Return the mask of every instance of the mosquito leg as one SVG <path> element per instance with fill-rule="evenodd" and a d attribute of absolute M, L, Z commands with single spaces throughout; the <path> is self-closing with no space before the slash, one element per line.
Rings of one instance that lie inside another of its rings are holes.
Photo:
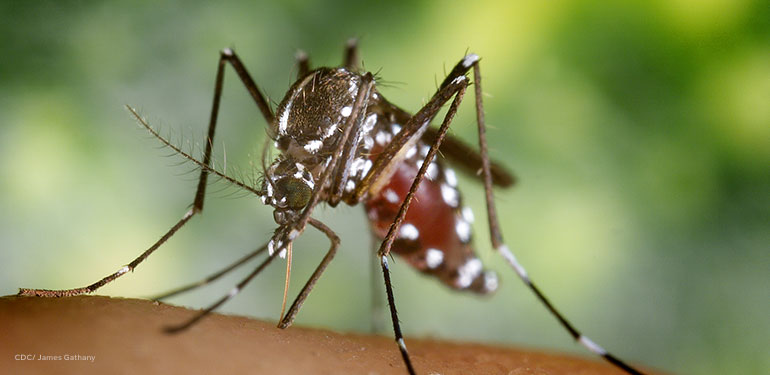
<path fill-rule="evenodd" d="M 357 45 L 359 44 L 357 38 L 349 38 L 346 44 L 343 66 L 350 71 L 355 71 L 359 70 L 358 60 L 359 61 Z"/>
<path fill-rule="evenodd" d="M 492 245 L 510 265 L 519 277 L 571 335 L 575 340 L 592 352 L 602 357 L 607 361 L 630 374 L 641 374 L 641 372 L 622 361 L 582 334 L 555 308 L 549 300 L 532 281 L 524 267 L 518 261 L 514 255 L 504 243 L 497 216 L 494 201 L 492 186 L 492 176 L 486 138 L 486 131 L 482 99 L 481 78 L 477 55 L 468 55 L 462 63 L 474 66 L 475 102 L 476 108 L 480 150 L 482 161 L 483 176 L 488 217 Z"/>
<path fill-rule="evenodd" d="M 225 61 L 229 62 L 238 75 L 244 85 L 261 111 L 264 118 L 268 124 L 272 124 L 274 119 L 274 115 L 268 103 L 265 98 L 261 93 L 258 87 L 235 52 L 231 48 L 226 48 L 221 52 L 220 65 Z M 219 91 L 219 96 L 221 96 L 221 91 Z"/>
<path fill-rule="evenodd" d="M 373 83 L 373 77 L 371 73 L 367 73 L 362 80 L 352 112 L 348 119 L 346 126 L 350 126 L 349 135 L 346 135 L 340 142 L 340 146 L 336 154 L 340 154 L 334 168 L 327 168 L 332 170 L 330 185 L 331 186 L 330 193 L 326 199 L 327 204 L 333 207 L 339 203 L 344 193 L 345 185 L 350 171 L 350 167 L 355 157 L 360 142 L 361 134 L 371 91 L 369 85 Z M 355 40 L 353 39 L 353 47 L 350 46 L 351 41 L 347 42 L 349 48 L 355 48 Z M 362 100 L 359 107 L 358 100 Z"/>
<path fill-rule="evenodd" d="M 288 311 L 277 327 L 284 329 L 289 327 L 293 322 L 299 310 L 320 277 L 335 255 L 340 242 L 339 237 L 327 226 L 316 219 L 310 218 L 308 222 L 310 224 L 326 235 L 330 241 L 331 245 L 327 253 L 298 295 L 292 304 Z"/>
<path fill-rule="evenodd" d="M 177 295 L 208 284 L 215 281 L 231 271 L 257 256 L 266 250 L 267 245 L 265 244 L 221 270 L 201 280 L 150 298 L 151 300 L 158 301 Z"/>
<path fill-rule="evenodd" d="M 196 323 L 217 308 L 235 296 L 255 277 L 274 260 L 278 253 L 276 251 L 266 259 L 245 278 L 240 282 L 223 297 L 219 300 L 184 323 L 179 325 L 166 327 L 165 331 L 168 333 L 178 333 L 188 328 Z"/>
<path fill-rule="evenodd" d="M 386 293 L 390 310 L 392 323 L 395 337 L 397 343 L 404 362 L 410 375 L 415 375 L 416 373 L 413 366 L 402 334 L 396 309 L 392 285 L 390 277 L 388 259 L 387 255 L 382 255 L 380 258 L 380 263 L 386 289 Z"/>
<path fill-rule="evenodd" d="M 229 62 L 234 69 L 259 108 L 268 124 L 272 124 L 274 117 L 272 111 L 264 97 L 239 58 L 231 48 L 225 48 L 220 54 L 220 59 L 218 64 L 214 94 L 204 155 L 203 162 L 206 166 L 210 166 L 213 141 L 223 89 L 225 65 Z M 209 171 L 205 168 L 202 168 L 200 177 L 193 207 L 196 212 L 200 212 L 203 208 L 207 179 Z"/>
<path fill-rule="evenodd" d="M 450 125 L 464 96 L 468 83 L 464 76 L 459 76 L 464 79 L 459 80 L 458 86 L 454 94 L 456 94 L 433 143 L 430 148 L 411 186 L 409 191 L 402 204 L 385 238 L 378 251 L 378 256 L 385 256 L 389 255 L 391 247 L 397 236 L 396 236 L 405 217 L 409 206 L 430 164 L 434 159 Z"/>
<path fill-rule="evenodd" d="M 148 249 L 130 263 L 112 274 L 86 287 L 62 290 L 29 289 L 21 288 L 18 295 L 29 296 L 54 297 L 73 296 L 82 294 L 91 293 L 128 272 L 133 270 L 172 236 L 196 214 L 202 211 L 207 183 L 214 136 L 224 80 L 224 68 L 227 61 L 231 64 L 252 96 L 268 123 L 272 125 L 274 116 L 269 106 L 238 57 L 231 49 L 227 48 L 221 52 L 216 76 L 214 95 L 203 162 L 200 176 L 192 208 L 164 235 Z M 129 107 L 135 116 L 149 129 L 151 128 Z"/>
<path fill-rule="evenodd" d="M 327 203 L 331 206 L 336 206 L 340 201 L 344 193 L 345 183 L 348 179 L 350 171 L 350 167 L 356 155 L 356 151 L 359 145 L 363 122 L 366 112 L 366 107 L 368 100 L 364 102 L 357 120 L 354 124 L 354 128 L 347 138 L 345 142 L 340 142 L 341 146 L 340 151 L 341 155 L 334 171 L 331 177 L 331 193 L 327 199 Z"/>
<path fill-rule="evenodd" d="M 387 258 L 410 203 L 418 187 L 437 152 L 467 88 L 468 81 L 463 72 L 458 73 L 454 70 L 455 77 L 441 86 L 438 91 L 428 103 L 410 119 L 399 134 L 394 138 L 386 149 L 376 160 L 372 168 L 354 193 L 360 198 L 365 194 L 366 190 L 360 187 L 368 186 L 372 183 L 377 183 L 377 177 L 395 160 L 394 156 L 412 142 L 420 138 L 432 119 L 447 100 L 454 98 L 435 139 L 397 215 L 377 253 L 380 260 L 395 339 L 398 345 L 404 362 L 410 374 L 415 374 L 399 323 L 392 286 Z"/>
<path fill-rule="evenodd" d="M 388 258 L 392 245 L 403 221 L 411 201 L 427 171 L 428 167 L 435 157 L 442 141 L 445 136 L 449 126 L 457 111 L 458 107 L 461 102 L 468 84 L 467 80 L 464 75 L 457 78 L 457 87 L 453 89 L 454 99 L 448 111 L 440 128 L 434 143 L 432 144 L 408 193 L 402 204 L 396 217 L 378 251 L 378 255 L 381 259 L 381 264 L 395 337 L 406 366 L 410 374 L 415 374 L 402 334 L 396 308 L 389 271 Z M 452 86 L 447 86 L 443 89 L 452 89 Z"/>
<path fill-rule="evenodd" d="M 298 67 L 298 77 L 296 78 L 302 77 L 309 73 L 310 69 L 309 57 L 306 52 L 302 50 L 298 50 L 295 55 L 295 59 L 297 63 Z"/>

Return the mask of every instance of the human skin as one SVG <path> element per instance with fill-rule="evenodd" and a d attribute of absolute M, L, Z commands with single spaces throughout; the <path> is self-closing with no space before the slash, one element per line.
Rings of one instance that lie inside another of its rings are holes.
<path fill-rule="evenodd" d="M 78 373 L 188 374 L 196 373 L 305 374 L 407 374 L 394 339 L 385 336 L 341 333 L 325 330 L 293 326 L 287 329 L 277 329 L 274 323 L 236 316 L 212 314 L 184 332 L 177 334 L 164 333 L 163 328 L 170 324 L 184 321 L 195 314 L 193 310 L 146 300 L 113 298 L 101 296 L 86 296 L 53 298 L 0 296 L 0 368 L 4 373 L 25 374 Z M 418 374 L 618 374 L 622 372 L 605 363 L 572 356 L 488 345 L 409 338 L 407 344 Z M 39 355 L 50 356 L 48 360 L 40 360 Z M 65 359 L 65 354 L 76 358 Z"/>

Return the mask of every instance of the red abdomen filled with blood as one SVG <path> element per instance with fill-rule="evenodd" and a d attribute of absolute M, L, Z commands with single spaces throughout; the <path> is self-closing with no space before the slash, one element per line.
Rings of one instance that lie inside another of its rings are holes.
<path fill-rule="evenodd" d="M 484 271 L 482 263 L 475 254 L 471 244 L 471 224 L 473 217 L 470 208 L 462 206 L 461 196 L 456 188 L 457 180 L 453 170 L 445 166 L 439 161 L 434 161 L 428 168 L 425 176 L 412 200 L 393 246 L 392 251 L 404 258 L 419 271 L 435 276 L 452 289 L 467 290 L 482 294 L 494 291 L 497 287 L 497 277 L 493 271 Z M 406 155 L 391 178 L 376 195 L 369 198 L 365 203 L 366 211 L 375 235 L 382 240 L 386 235 L 417 174 L 429 147 L 420 141 Z M 373 160 L 382 149 L 376 146 L 369 158 Z"/>

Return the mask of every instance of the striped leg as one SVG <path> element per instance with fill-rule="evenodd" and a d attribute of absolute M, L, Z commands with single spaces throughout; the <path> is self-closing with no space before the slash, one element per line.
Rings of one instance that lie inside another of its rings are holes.
<path fill-rule="evenodd" d="M 219 300 L 184 323 L 179 325 L 166 327 L 165 331 L 168 333 L 178 333 L 190 327 L 227 301 L 235 296 L 255 277 L 278 255 L 278 252 L 274 252 L 246 277 L 240 282 L 223 297 Z"/>
<path fill-rule="evenodd" d="M 155 296 L 150 298 L 152 301 L 160 301 L 171 297 L 206 285 L 217 280 L 226 274 L 249 261 L 250 260 L 263 252 L 267 249 L 267 244 L 265 244 L 219 271 L 206 277 L 198 281 Z"/>
<path fill-rule="evenodd" d="M 473 67 L 474 73 L 475 93 L 479 141 L 479 145 L 482 158 L 482 165 L 488 217 L 491 239 L 493 246 L 509 264 L 520 278 L 555 317 L 576 341 L 592 352 L 602 357 L 607 361 L 630 374 L 641 374 L 641 372 L 610 353 L 581 333 L 555 308 L 549 300 L 532 281 L 524 267 L 518 261 L 503 240 L 496 214 L 492 188 L 492 176 L 488 154 L 486 138 L 486 131 L 482 101 L 481 76 L 478 61 L 478 56 L 471 54 L 464 61 L 464 65 Z"/>
<path fill-rule="evenodd" d="M 127 107 L 142 125 L 167 146 L 171 147 L 174 151 L 181 154 L 197 163 L 202 168 L 192 208 L 165 234 L 149 248 L 126 266 L 94 283 L 85 287 L 62 290 L 32 289 L 21 288 L 18 294 L 25 296 L 56 297 L 74 296 L 93 292 L 123 275 L 133 270 L 171 237 L 195 215 L 202 212 L 204 203 L 207 180 L 209 173 L 216 173 L 210 167 L 213 142 L 222 94 L 225 67 L 227 63 L 231 65 L 252 97 L 268 124 L 272 124 L 274 119 L 272 111 L 266 100 L 238 57 L 232 49 L 226 48 L 220 54 L 216 76 L 214 94 L 203 161 L 199 162 L 175 147 L 162 137 L 143 120 L 132 107 Z M 248 190 L 253 190 L 239 182 L 224 176 L 228 180 Z"/>
<path fill-rule="evenodd" d="M 400 327 L 393 293 L 388 260 L 391 248 L 396 238 L 409 206 L 421 182 L 425 176 L 428 168 L 435 157 L 463 97 L 468 84 L 467 77 L 460 75 L 447 84 L 442 86 L 435 96 L 447 100 L 454 96 L 454 98 L 439 130 L 435 141 L 431 146 L 420 169 L 387 234 L 378 251 L 385 284 L 387 297 L 395 336 L 403 359 L 408 370 L 411 375 L 416 373 L 413 367 Z M 433 105 L 429 103 L 423 108 L 428 108 Z"/>
<path fill-rule="evenodd" d="M 380 257 L 381 267 L 386 288 L 386 293 L 391 315 L 395 338 L 404 362 L 410 375 L 415 375 L 416 373 L 412 364 L 401 330 L 396 308 L 395 303 L 390 276 L 388 257 L 387 255 L 381 255 Z"/>

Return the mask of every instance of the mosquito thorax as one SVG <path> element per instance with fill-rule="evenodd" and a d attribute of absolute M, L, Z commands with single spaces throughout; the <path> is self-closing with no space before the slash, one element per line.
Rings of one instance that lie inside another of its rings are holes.
<path fill-rule="evenodd" d="M 284 154 L 307 164 L 320 163 L 338 147 L 337 141 L 347 118 L 352 114 L 353 105 L 362 77 L 358 74 L 343 68 L 321 68 L 301 77 L 290 89 L 278 107 L 275 122 L 272 127 L 276 147 Z M 312 165 L 306 165 L 312 170 Z"/>

